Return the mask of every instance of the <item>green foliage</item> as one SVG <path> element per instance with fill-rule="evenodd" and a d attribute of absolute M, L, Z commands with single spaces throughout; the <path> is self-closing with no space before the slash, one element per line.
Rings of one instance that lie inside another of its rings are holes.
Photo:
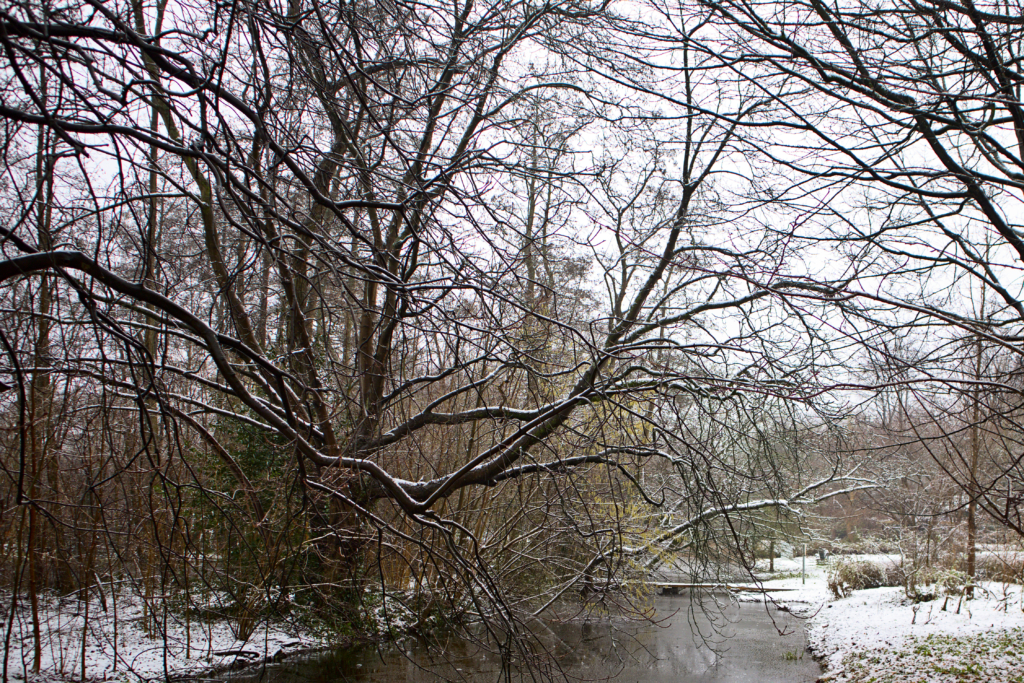
<path fill-rule="evenodd" d="M 258 520 L 251 496 L 225 459 L 212 452 L 195 461 L 203 463 L 204 488 L 191 492 L 189 502 L 193 538 L 200 539 L 199 548 L 210 559 L 203 578 L 213 596 L 210 617 L 227 620 L 236 636 L 242 639 L 265 620 L 287 612 L 311 629 L 326 636 L 357 637 L 374 631 L 362 605 L 362 572 L 358 560 L 340 553 L 330 527 L 335 515 L 327 499 L 311 500 L 294 487 L 293 451 L 285 439 L 239 421 L 223 419 L 214 430 L 217 439 L 245 475 L 266 517 Z"/>
<path fill-rule="evenodd" d="M 933 566 L 926 568 L 918 574 L 918 585 L 935 585 L 943 595 L 960 595 L 968 582 L 968 577 L 966 573 L 958 570 Z"/>
<path fill-rule="evenodd" d="M 958 570 L 936 565 L 932 565 L 906 572 L 904 586 L 907 596 L 911 601 L 919 603 L 933 600 L 941 595 L 948 596 L 962 595 L 965 587 L 969 583 L 967 573 Z"/>
<path fill-rule="evenodd" d="M 326 640 L 341 637 L 346 639 L 363 637 L 376 632 L 376 626 L 365 610 L 360 608 L 359 599 L 352 591 L 345 590 L 333 596 L 330 602 L 325 600 L 323 595 L 315 592 L 309 592 L 309 599 L 305 600 L 302 609 L 297 612 L 297 619 L 302 625 Z"/>
<path fill-rule="evenodd" d="M 285 438 L 278 434 L 270 434 L 250 424 L 233 420 L 226 420 L 218 425 L 217 435 L 219 439 L 251 482 L 258 487 L 258 481 L 274 481 L 286 474 L 285 466 L 292 460 Z M 215 468 L 222 477 L 234 479 L 226 465 L 218 460 Z"/>

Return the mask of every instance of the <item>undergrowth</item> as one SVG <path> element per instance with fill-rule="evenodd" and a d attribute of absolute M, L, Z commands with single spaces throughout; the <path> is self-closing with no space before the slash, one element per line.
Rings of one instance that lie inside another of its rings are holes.
<path fill-rule="evenodd" d="M 909 639 L 904 646 L 886 653 L 874 651 L 854 653 L 847 656 L 844 662 L 844 680 L 856 682 L 889 683 L 1024 683 L 1024 629 L 1016 628 L 1011 630 L 967 636 L 941 635 L 937 634 Z"/>

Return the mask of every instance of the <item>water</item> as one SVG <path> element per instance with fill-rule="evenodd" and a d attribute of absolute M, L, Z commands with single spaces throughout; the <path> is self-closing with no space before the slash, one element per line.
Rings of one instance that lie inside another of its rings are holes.
<path fill-rule="evenodd" d="M 808 655 L 802 621 L 785 612 L 767 611 L 762 604 L 748 603 L 727 606 L 718 625 L 721 635 L 703 639 L 694 636 L 694 627 L 706 635 L 714 634 L 708 617 L 687 596 L 664 596 L 656 599 L 658 625 L 616 623 L 611 620 L 563 623 L 547 621 L 533 625 L 537 633 L 568 680 L 605 680 L 619 683 L 811 683 L 821 675 L 821 667 Z M 233 675 L 230 683 L 249 683 L 257 680 L 268 683 L 432 683 L 440 678 L 478 683 L 501 680 L 500 660 L 464 641 L 455 639 L 445 644 L 444 652 L 431 654 L 419 646 L 409 646 L 405 654 L 396 648 L 381 652 L 369 646 L 271 665 L 264 670 Z"/>

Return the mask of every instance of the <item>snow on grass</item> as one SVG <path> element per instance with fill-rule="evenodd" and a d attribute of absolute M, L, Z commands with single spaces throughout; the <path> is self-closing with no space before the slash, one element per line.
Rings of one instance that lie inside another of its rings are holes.
<path fill-rule="evenodd" d="M 830 596 L 827 586 L 827 568 L 823 565 L 817 565 L 816 557 L 808 556 L 805 565 L 800 557 L 792 558 L 775 558 L 774 563 L 775 573 L 767 572 L 769 565 L 768 560 L 758 560 L 757 567 L 758 584 L 766 591 L 768 600 L 780 604 L 785 604 L 789 608 L 798 612 L 811 608 L 815 609 L 824 603 Z M 737 596 L 742 601 L 761 601 L 767 598 L 757 593 L 742 593 Z M 802 575 L 805 567 L 806 575 Z"/>
<path fill-rule="evenodd" d="M 188 620 L 167 610 L 158 609 L 156 620 L 146 618 L 143 600 L 120 596 L 117 600 L 116 632 L 113 602 L 95 599 L 88 604 L 88 623 L 86 628 L 85 602 L 73 598 L 40 600 L 41 648 L 40 674 L 33 674 L 35 654 L 34 631 L 27 606 L 21 603 L 15 613 L 7 662 L 7 672 L 11 680 L 45 681 L 83 679 L 82 665 L 84 648 L 85 679 L 139 681 L 180 677 L 205 671 L 270 660 L 295 652 L 321 646 L 321 640 L 308 630 L 284 623 L 258 623 L 249 638 L 237 639 L 229 621 Z M 9 617 L 10 595 L 4 597 L 4 627 Z"/>
<path fill-rule="evenodd" d="M 836 683 L 924 683 L 1011 682 L 1024 683 L 1024 605 L 1020 586 L 985 582 L 976 591 L 976 600 L 966 600 L 955 594 L 916 604 L 908 599 L 902 587 L 862 590 L 836 601 L 827 586 L 828 566 L 818 566 L 814 558 L 808 557 L 806 579 L 801 579 L 801 558 L 775 560 L 775 574 L 767 573 L 767 560 L 758 562 L 759 578 L 768 595 L 748 594 L 739 596 L 739 600 L 770 600 L 808 618 L 807 626 L 809 646 L 828 671 L 822 679 Z M 843 556 L 846 561 L 869 561 L 884 566 L 899 563 L 899 556 L 879 555 Z"/>
<path fill-rule="evenodd" d="M 295 618 L 270 621 L 258 617 L 246 624 L 237 617 L 223 618 L 235 604 L 228 594 L 213 594 L 188 618 L 181 609 L 168 608 L 158 599 L 150 599 L 150 610 L 139 596 L 119 593 L 116 597 L 109 590 L 89 601 L 86 627 L 86 603 L 73 596 L 40 596 L 41 654 L 40 673 L 34 674 L 35 640 L 30 609 L 26 599 L 19 599 L 12 625 L 7 667 L 9 680 L 47 683 L 83 680 L 83 645 L 86 681 L 152 681 L 183 678 L 226 669 L 256 665 L 302 652 L 338 646 L 340 636 L 313 628 Z M 389 594 L 382 600 L 378 591 L 367 591 L 365 604 L 368 623 L 361 624 L 371 632 L 393 638 L 403 635 L 418 619 L 409 604 L 415 601 L 416 592 Z M 0 594 L 0 667 L 12 595 Z M 182 604 L 182 597 L 168 599 Z M 293 616 L 300 608 L 293 607 Z"/>
<path fill-rule="evenodd" d="M 977 590 L 977 599 L 967 600 L 957 596 L 943 596 L 931 601 L 915 603 L 908 599 L 901 588 L 883 588 L 859 591 L 847 598 L 828 603 L 808 623 L 808 637 L 812 650 L 826 661 L 830 681 L 875 681 L 879 683 L 979 681 L 999 682 L 1024 679 L 1024 662 L 1020 641 L 1024 620 L 1019 587 L 988 583 Z"/>
<path fill-rule="evenodd" d="M 1024 683 L 1022 629 L 1015 628 L 1010 630 L 961 636 L 931 634 L 924 637 L 911 637 L 903 648 L 888 652 L 864 654 L 848 658 L 846 674 L 828 680 L 871 681 L 877 683 L 896 683 L 904 681 L 918 681 L 932 683 L 962 683 L 978 681 L 990 681 L 1004 683 Z"/>

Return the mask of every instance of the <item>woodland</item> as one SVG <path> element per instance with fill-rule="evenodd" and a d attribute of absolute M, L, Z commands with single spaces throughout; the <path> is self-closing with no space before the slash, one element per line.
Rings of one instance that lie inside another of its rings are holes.
<path fill-rule="evenodd" d="M 241 638 L 268 619 L 296 619 L 342 641 L 379 632 L 378 608 L 391 604 L 418 634 L 452 629 L 501 653 L 512 666 L 529 666 L 537 654 L 529 623 L 550 610 L 647 613 L 639 581 L 670 566 L 699 584 L 750 573 L 767 546 L 828 542 L 849 519 L 919 560 L 948 547 L 973 579 L 978 545 L 995 537 L 1020 545 L 1024 465 L 1024 7 L 1009 0 L 222 0 L 0 0 L 0 593 L 7 653 L 17 613 L 25 615 L 39 671 L 41 600 L 134 596 L 157 632 L 169 613 L 230 621 Z"/>

